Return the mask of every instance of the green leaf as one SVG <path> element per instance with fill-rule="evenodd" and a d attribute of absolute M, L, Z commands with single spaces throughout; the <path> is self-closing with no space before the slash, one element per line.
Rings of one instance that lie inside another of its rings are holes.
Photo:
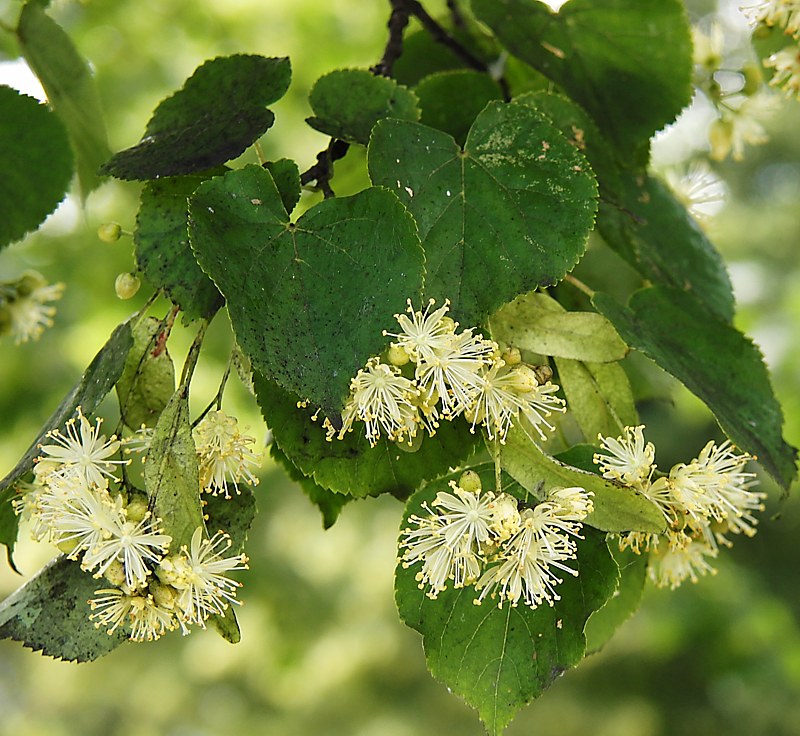
<path fill-rule="evenodd" d="M 22 53 L 41 83 L 53 108 L 67 129 L 77 161 L 78 180 L 84 198 L 101 183 L 97 170 L 110 154 L 100 99 L 91 70 L 85 59 L 81 57 L 67 33 L 34 2 L 28 2 L 22 10 L 17 30 Z"/>
<path fill-rule="evenodd" d="M 515 97 L 513 103 L 532 107 L 545 114 L 564 135 L 568 141 L 585 155 L 597 177 L 601 193 L 616 200 L 620 186 L 620 169 L 613 149 L 599 130 L 595 122 L 584 109 L 565 96 L 549 91 L 540 90 Z"/>
<path fill-rule="evenodd" d="M 637 555 L 628 550 L 621 553 L 613 542 L 610 547 L 613 556 L 619 568 L 619 584 L 613 596 L 598 610 L 591 615 L 585 627 L 586 647 L 587 654 L 595 653 L 603 648 L 622 624 L 631 617 L 640 605 L 647 574 L 648 560 L 647 555 Z"/>
<path fill-rule="evenodd" d="M 274 441 L 270 449 L 270 454 L 285 471 L 292 481 L 298 484 L 303 492 L 313 504 L 317 506 L 322 516 L 323 528 L 328 529 L 334 525 L 345 505 L 353 500 L 352 496 L 341 494 L 324 488 L 315 483 L 313 479 L 303 474 L 288 458 L 283 451 L 282 452 Z"/>
<path fill-rule="evenodd" d="M 412 218 L 389 191 L 373 187 L 350 197 L 325 200 L 306 212 L 295 224 L 290 221 L 270 173 L 253 165 L 202 184 L 192 198 L 190 231 L 193 249 L 201 265 L 227 299 L 229 315 L 240 346 L 253 362 L 252 366 L 287 389 L 312 402 L 330 415 L 341 412 L 351 379 L 371 356 L 381 353 L 390 341 L 381 332 L 393 325 L 393 314 L 403 311 L 408 297 L 418 302 L 423 270 L 423 257 Z"/>
<path fill-rule="evenodd" d="M 366 70 L 346 69 L 331 72 L 318 79 L 309 95 L 309 103 L 316 116 L 305 119 L 307 123 L 316 130 L 341 140 L 366 145 L 369 141 L 370 133 L 377 121 L 386 118 L 395 118 L 414 121 L 419 119 L 416 94 L 388 77 L 377 76 Z"/>
<path fill-rule="evenodd" d="M 0 108 L 4 112 L 0 116 L 0 158 L 4 165 L 3 175 L 0 179 L 0 211 L 4 214 L 0 219 L 0 249 L 21 238 L 28 232 L 38 227 L 62 200 L 69 186 L 73 170 L 73 158 L 66 131 L 60 120 L 43 104 L 8 87 L 0 85 Z"/>
<path fill-rule="evenodd" d="M 164 328 L 163 322 L 155 318 L 149 317 L 135 324 L 133 331 L 134 348 L 129 352 L 122 374 L 116 384 L 116 389 L 123 420 L 128 427 L 135 430 L 142 425 L 153 426 L 175 391 L 175 372 L 174 365 L 165 345 L 159 344 L 158 338 Z"/>
<path fill-rule="evenodd" d="M 270 173 L 281 197 L 283 205 L 287 213 L 291 214 L 300 199 L 301 193 L 301 185 L 299 168 L 293 160 L 284 158 L 271 162 L 267 162 L 263 165 Z"/>
<path fill-rule="evenodd" d="M 376 125 L 367 155 L 371 181 L 392 188 L 416 218 L 427 259 L 426 296 L 440 300 L 451 299 L 453 318 L 467 326 L 479 324 L 491 313 L 520 294 L 560 280 L 583 255 L 596 208 L 596 183 L 585 159 L 544 116 L 529 107 L 492 102 L 480 113 L 471 128 L 463 151 L 449 135 L 412 122 L 385 120 Z"/>
<path fill-rule="evenodd" d="M 395 575 L 395 597 L 400 616 L 404 623 L 422 634 L 426 658 L 431 674 L 478 711 L 490 735 L 499 735 L 520 708 L 542 693 L 567 669 L 576 665 L 585 654 L 584 626 L 589 615 L 603 605 L 615 589 L 617 570 L 601 534 L 586 527 L 577 550 L 578 558 L 569 565 L 580 572 L 576 578 L 566 574 L 557 589 L 561 599 L 551 607 L 544 605 L 532 609 L 524 605 L 499 608 L 490 601 L 475 606 L 475 588 L 447 589 L 432 601 L 419 588 L 415 578 L 418 568 L 398 564 Z M 421 504 L 432 501 L 438 491 L 447 490 L 447 478 L 426 486 L 409 500 L 402 528 L 406 527 L 410 514 L 427 515 Z"/>
<path fill-rule="evenodd" d="M 255 373 L 254 380 L 257 398 L 268 426 L 272 429 L 275 443 L 297 469 L 324 489 L 354 497 L 376 496 L 386 492 L 404 499 L 424 480 L 441 476 L 464 461 L 474 452 L 480 441 L 480 436 L 469 433 L 466 421 L 444 422 L 433 437 L 425 437 L 417 452 L 409 452 L 382 438 L 374 448 L 370 446 L 363 433 L 363 425 L 357 423 L 352 433 L 348 433 L 343 440 L 327 441 L 325 429 L 311 419 L 309 411 L 296 408 L 297 398 Z"/>
<path fill-rule="evenodd" d="M 783 414 L 772 390 L 768 372 L 758 348 L 735 328 L 702 309 L 692 296 L 680 290 L 656 286 L 635 292 L 626 308 L 604 294 L 595 294 L 593 304 L 611 320 L 629 345 L 642 352 L 681 382 L 708 406 L 722 429 L 741 450 L 755 455 L 763 467 L 787 490 L 797 473 L 797 450 L 782 439 Z"/>
<path fill-rule="evenodd" d="M 227 499 L 222 495 L 207 495 L 204 500 L 204 510 L 206 517 L 206 525 L 212 536 L 218 530 L 226 532 L 231 538 L 232 544 L 229 552 L 232 556 L 243 551 L 249 530 L 255 517 L 256 509 L 255 497 L 251 488 L 239 483 L 238 493 Z M 219 634 L 230 643 L 240 643 L 241 634 L 233 605 L 229 606 L 223 615 L 211 615 L 210 621 Z"/>
<path fill-rule="evenodd" d="M 122 374 L 128 354 L 134 345 L 130 324 L 126 322 L 116 328 L 107 342 L 94 358 L 77 383 L 46 422 L 35 439 L 9 474 L 0 481 L 0 541 L 12 551 L 17 534 L 17 519 L 11 504 L 17 482 L 33 468 L 34 460 L 40 453 L 39 447 L 49 431 L 63 427 L 68 419 L 76 415 L 76 408 L 80 405 L 85 415 L 90 415 L 112 388 Z"/>
<path fill-rule="evenodd" d="M 199 476 L 197 458 L 189 418 L 189 409 L 186 395 L 180 389 L 172 397 L 157 422 L 144 470 L 145 485 L 156 517 L 160 519 L 162 531 L 172 537 L 171 548 L 176 549 L 190 545 L 192 535 L 199 526 L 205 528 L 199 493 Z"/>
<path fill-rule="evenodd" d="M 18 641 L 28 648 L 54 658 L 70 661 L 86 662 L 95 660 L 116 648 L 128 638 L 120 627 L 112 636 L 89 620 L 90 610 L 88 600 L 105 584 L 80 569 L 79 563 L 60 557 L 48 565 L 0 604 L 0 638 Z"/>
<path fill-rule="evenodd" d="M 664 285 L 688 292 L 704 307 L 728 323 L 733 319 L 734 303 L 731 284 L 722 258 L 693 218 L 663 183 L 644 174 L 634 176 L 629 174 L 622 178 L 619 203 L 601 205 L 598 217 L 598 229 L 604 240 L 646 278 Z"/>
<path fill-rule="evenodd" d="M 523 294 L 491 316 L 490 325 L 492 335 L 495 340 L 543 355 L 602 363 L 617 361 L 627 356 L 628 348 L 609 321 L 601 315 L 593 312 L 568 312 L 552 298 L 542 293 Z"/>
<path fill-rule="evenodd" d="M 117 153 L 102 168 L 102 172 L 123 179 L 141 180 L 194 173 L 220 165 L 238 156 L 274 123 L 274 113 L 264 108 L 282 97 L 288 88 L 291 72 L 289 59 L 239 54 L 210 60 L 200 66 L 179 91 L 159 104 L 147 125 L 144 137 L 136 146 Z"/>
<path fill-rule="evenodd" d="M 652 134 L 674 119 L 691 98 L 692 50 L 689 25 L 684 6 L 679 0 L 571 0 L 556 14 L 537 0 L 471 0 L 477 17 L 488 25 L 508 51 L 528 63 L 554 81 L 589 112 L 613 143 L 622 158 L 632 158 L 638 147 L 645 148 Z"/>
<path fill-rule="evenodd" d="M 502 99 L 502 92 L 499 85 L 488 74 L 471 70 L 458 70 L 434 73 L 424 78 L 415 89 L 421 111 L 420 122 L 427 126 L 438 129 L 451 135 L 460 146 L 464 144 L 471 126 L 477 116 L 490 101 Z"/>
<path fill-rule="evenodd" d="M 546 487 L 580 487 L 593 493 L 594 510 L 587 518 L 585 523 L 603 531 L 631 531 L 662 532 L 665 525 L 663 516 L 658 508 L 645 497 L 633 489 L 614 483 L 595 474 L 566 464 L 543 452 L 525 429 L 513 426 L 500 450 L 500 465 L 526 489 L 536 496 L 543 482 Z"/>
<path fill-rule="evenodd" d="M 164 179 L 147 183 L 142 191 L 134 239 L 136 263 L 150 283 L 157 289 L 163 289 L 171 300 L 181 308 L 188 318 L 210 318 L 223 305 L 223 300 L 213 283 L 197 264 L 189 243 L 188 224 L 188 200 L 198 186 L 208 178 L 208 174 Z"/>
<path fill-rule="evenodd" d="M 569 411 L 578 424 L 587 442 L 594 442 L 599 434 L 615 437 L 620 435 L 625 426 L 637 426 L 638 418 L 630 383 L 624 370 L 618 363 L 597 363 L 576 361 L 557 357 L 555 361 L 558 372 L 558 379 L 566 397 Z"/>

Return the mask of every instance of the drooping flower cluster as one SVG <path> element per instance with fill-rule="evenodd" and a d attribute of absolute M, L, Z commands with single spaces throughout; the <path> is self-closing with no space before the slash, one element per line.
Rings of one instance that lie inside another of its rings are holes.
<path fill-rule="evenodd" d="M 593 457 L 604 476 L 635 489 L 656 505 L 664 516 L 668 528 L 663 534 L 629 533 L 619 537 L 620 549 L 629 548 L 638 555 L 648 551 L 650 557 L 649 576 L 658 586 L 676 588 L 687 578 L 696 583 L 698 577 L 714 571 L 709 561 L 718 556 L 720 546 L 731 546 L 730 534 L 755 535 L 757 521 L 753 513 L 762 510 L 765 494 L 749 490 L 756 484 L 755 475 L 743 469 L 751 456 L 737 453 L 728 440 L 720 444 L 709 441 L 698 456 L 688 464 L 676 464 L 667 475 L 656 477 L 655 449 L 653 444 L 645 441 L 642 426 L 625 428 L 623 436 L 616 438 L 599 437 L 603 449 Z"/>
<path fill-rule="evenodd" d="M 800 44 L 796 42 L 800 39 L 800 2 L 796 0 L 760 0 L 742 8 L 745 13 L 754 25 L 761 25 L 782 30 L 784 34 L 795 41 L 764 60 L 764 65 L 775 70 L 768 84 L 782 90 L 787 96 L 800 98 Z"/>
<path fill-rule="evenodd" d="M 240 431 L 237 419 L 220 410 L 210 410 L 198 423 L 193 432 L 199 472 L 200 491 L 215 495 L 223 494 L 227 500 L 231 498 L 231 485 L 234 492 L 239 493 L 238 484 L 243 481 L 255 486 L 260 482 L 254 472 L 261 464 L 261 455 L 253 450 L 256 439 Z M 148 453 L 152 441 L 153 429 L 142 426 L 126 443 L 126 451 Z"/>
<path fill-rule="evenodd" d="M 518 351 L 508 350 L 502 354 L 497 344 L 470 329 L 458 331 L 458 324 L 448 317 L 449 302 L 435 310 L 432 299 L 423 311 L 415 311 L 409 299 L 408 313 L 395 315 L 400 327 L 397 333 L 383 333 L 396 339 L 388 351 L 388 364 L 373 356 L 351 382 L 351 393 L 344 410 L 341 428 L 337 430 L 326 420 L 328 439 L 343 439 L 356 420 L 366 424 L 366 436 L 373 447 L 382 436 L 412 445 L 423 429 L 433 436 L 441 421 L 451 421 L 463 415 L 470 424 L 473 433 L 479 425 L 484 427 L 489 437 L 503 442 L 512 423 L 523 418 L 544 439 L 544 429 L 554 429 L 547 419 L 553 412 L 564 412 L 564 401 L 555 395 L 558 388 L 533 368 L 521 362 Z"/>
<path fill-rule="evenodd" d="M 214 495 L 222 493 L 226 498 L 230 498 L 229 483 L 238 494 L 238 484 L 241 480 L 256 486 L 259 481 L 252 471 L 260 465 L 261 458 L 251 447 L 256 441 L 254 437 L 242 434 L 239 429 L 237 419 L 220 410 L 208 412 L 195 428 L 193 434 L 198 458 L 201 489 Z"/>
<path fill-rule="evenodd" d="M 33 271 L 27 271 L 20 278 L 13 281 L 0 283 L 0 336 L 12 335 L 18 344 L 38 339 L 47 327 L 52 326 L 56 308 L 47 304 L 61 298 L 65 286 L 60 283 L 49 285 L 40 273 Z"/>
<path fill-rule="evenodd" d="M 94 424 L 78 409 L 76 417 L 68 420 L 64 429 L 49 432 L 50 444 L 43 444 L 34 469 L 34 480 L 15 503 L 16 511 L 29 521 L 34 539 L 50 542 L 96 578 L 104 577 L 112 587 L 99 589 L 89 604 L 93 611 L 89 617 L 110 634 L 121 628 L 135 641 L 152 640 L 179 626 L 186 634 L 193 623 L 204 627 L 209 615 L 224 613 L 228 603 L 235 602 L 235 591 L 239 584 L 224 574 L 247 566 L 243 555 L 223 556 L 232 541 L 220 531 L 209 540 L 201 526 L 194 532 L 190 547 L 171 552 L 172 537 L 162 532 L 160 521 L 152 516 L 146 495 L 125 488 L 115 472 L 130 460 L 115 459 L 124 441 L 102 435 L 100 418 Z"/>
<path fill-rule="evenodd" d="M 429 598 L 434 599 L 451 583 L 455 589 L 473 585 L 477 591 L 476 605 L 491 597 L 501 608 L 506 603 L 517 606 L 520 600 L 533 609 L 545 602 L 551 606 L 560 598 L 556 587 L 563 582 L 562 572 L 576 577 L 579 572 L 568 564 L 575 559 L 582 522 L 592 509 L 591 494 L 580 488 L 551 489 L 545 501 L 531 508 L 506 493 L 482 492 L 477 474 L 467 470 L 458 482 L 450 481 L 451 492 L 439 492 L 430 505 L 423 504 L 426 516 L 409 516 L 409 526 L 402 531 L 400 540 L 401 560 L 405 568 L 422 563 L 416 579 Z"/>

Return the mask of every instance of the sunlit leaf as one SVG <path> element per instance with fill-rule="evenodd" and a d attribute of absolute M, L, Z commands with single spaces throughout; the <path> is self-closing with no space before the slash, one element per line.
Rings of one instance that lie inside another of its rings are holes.
<path fill-rule="evenodd" d="M 5 165 L 0 185 L 0 249 L 21 238 L 29 231 L 37 228 L 62 200 L 68 188 L 73 171 L 73 157 L 65 128 L 56 115 L 43 104 L 8 87 L 0 86 L 0 159 Z"/>
<path fill-rule="evenodd" d="M 41 83 L 53 108 L 67 129 L 76 157 L 78 178 L 84 198 L 100 184 L 98 169 L 110 154 L 99 95 L 91 70 L 86 60 L 81 57 L 67 33 L 45 13 L 38 3 L 28 1 L 20 16 L 17 31 L 22 53 Z"/>

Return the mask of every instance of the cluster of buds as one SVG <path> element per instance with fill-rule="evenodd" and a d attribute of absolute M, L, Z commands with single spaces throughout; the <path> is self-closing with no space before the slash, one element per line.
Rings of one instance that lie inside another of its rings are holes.
<path fill-rule="evenodd" d="M 179 628 L 186 634 L 193 623 L 202 627 L 211 615 L 222 615 L 230 603 L 236 603 L 235 593 L 239 583 L 227 577 L 226 572 L 246 568 L 245 555 L 223 556 L 232 543 L 229 537 L 221 532 L 208 539 L 202 526 L 195 530 L 190 545 L 174 551 L 171 536 L 164 534 L 158 519 L 153 518 L 146 495 L 128 489 L 116 472 L 130 460 L 116 459 L 125 441 L 100 434 L 101 419 L 92 424 L 78 408 L 77 416 L 67 422 L 65 429 L 49 432 L 50 444 L 43 444 L 34 469 L 34 481 L 15 504 L 16 511 L 29 521 L 34 539 L 50 542 L 96 578 L 104 577 L 112 587 L 98 589 L 89 604 L 93 611 L 89 617 L 110 634 L 122 628 L 135 641 L 157 639 L 167 631 Z"/>
<path fill-rule="evenodd" d="M 439 492 L 430 505 L 422 504 L 427 516 L 409 516 L 409 526 L 402 531 L 400 540 L 401 560 L 405 568 L 422 563 L 416 578 L 428 597 L 434 600 L 451 582 L 455 589 L 473 585 L 477 593 L 474 603 L 480 604 L 487 598 L 497 599 L 499 608 L 506 603 L 516 607 L 520 600 L 533 609 L 545 602 L 551 606 L 561 598 L 556 589 L 563 580 L 560 573 L 577 576 L 579 572 L 567 563 L 575 558 L 582 522 L 592 510 L 591 494 L 580 488 L 553 488 L 543 502 L 531 507 L 504 493 L 483 492 L 479 476 L 473 471 L 466 471 L 459 480 L 450 482 L 452 493 Z"/>
<path fill-rule="evenodd" d="M 497 344 L 470 329 L 458 330 L 459 325 L 448 316 L 449 301 L 436 310 L 432 299 L 423 311 L 415 311 L 409 299 L 407 313 L 395 315 L 401 332 L 383 334 L 397 339 L 389 348 L 386 363 L 378 357 L 372 357 L 351 382 L 351 392 L 344 409 L 341 428 L 337 430 L 326 420 L 328 439 L 343 439 L 357 420 L 366 424 L 366 436 L 373 447 L 383 435 L 393 441 L 413 446 L 423 438 L 422 428 L 433 436 L 441 421 L 451 421 L 463 415 L 470 424 L 473 432 L 482 425 L 490 438 L 503 442 L 512 423 L 523 417 L 545 439 L 544 429 L 554 429 L 547 419 L 552 413 L 565 411 L 564 401 L 554 394 L 559 388 L 548 380 L 551 374 L 548 368 L 535 368 L 522 362 L 518 349 L 501 350 Z"/>
<path fill-rule="evenodd" d="M 719 444 L 709 441 L 699 455 L 688 464 L 678 463 L 665 475 L 656 473 L 654 444 L 644 440 L 643 427 L 625 427 L 624 435 L 616 438 L 599 437 L 603 449 L 593 457 L 605 477 L 617 481 L 638 491 L 660 509 L 666 521 L 666 531 L 661 534 L 630 532 L 619 537 L 620 549 L 630 548 L 635 554 L 650 553 L 649 576 L 658 586 L 676 588 L 686 579 L 696 582 L 700 576 L 713 571 L 709 560 L 717 557 L 721 546 L 731 546 L 730 534 L 755 535 L 757 522 L 754 512 L 763 510 L 764 494 L 750 490 L 756 483 L 754 474 L 743 470 L 752 456 L 737 453 L 728 441 Z"/>

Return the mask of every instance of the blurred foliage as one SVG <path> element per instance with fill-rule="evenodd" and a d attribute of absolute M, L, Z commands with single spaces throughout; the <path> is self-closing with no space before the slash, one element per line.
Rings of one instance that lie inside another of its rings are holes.
<path fill-rule="evenodd" d="M 318 513 L 279 470 L 267 467 L 256 493 L 260 512 L 250 539 L 251 572 L 243 576 L 242 645 L 231 646 L 209 631 L 184 639 L 176 633 L 155 645 L 126 645 L 92 666 L 52 662 L 5 640 L 0 643 L 0 733 L 21 736 L 73 734 L 113 736 L 259 733 L 404 736 L 420 733 L 481 734 L 473 714 L 428 677 L 418 635 L 401 625 L 394 608 L 391 583 L 401 506 L 389 497 L 349 504 L 334 527 L 323 533 Z M 511 725 L 507 734 L 650 736 L 709 734 L 790 736 L 800 732 L 800 571 L 797 565 L 800 509 L 795 495 L 784 501 L 765 478 L 770 501 L 755 540 L 742 540 L 721 561 L 718 575 L 674 592 L 648 590 L 642 610 L 616 634 L 610 645 L 560 681 Z M 95 68 L 113 150 L 135 144 L 154 106 L 208 57 L 239 52 L 291 57 L 295 74 L 288 95 L 274 106 L 276 124 L 262 143 L 267 158 L 294 157 L 304 169 L 328 140 L 302 122 L 311 112 L 306 98 L 315 80 L 330 69 L 373 64 L 382 52 L 389 4 L 336 0 L 228 0 L 224 3 L 151 0 L 82 3 L 54 0 L 50 9 Z M 91 195 L 84 210 L 72 196 L 34 238 L 6 249 L 0 258 L 0 275 L 10 278 L 29 267 L 68 285 L 53 327 L 38 342 L 16 347 L 4 341 L 0 363 L 0 467 L 9 469 L 114 327 L 147 298 L 146 290 L 126 304 L 114 298 L 114 275 L 133 268 L 129 238 L 111 246 L 96 239 L 96 226 L 112 219 L 132 228 L 140 185 L 108 181 Z M 786 439 L 800 445 L 800 216 L 800 105 L 787 103 L 769 125 L 770 143 L 749 150 L 744 162 L 717 165 L 730 190 L 728 204 L 710 225 L 710 235 L 728 261 L 738 300 L 738 323 L 763 349 L 787 418 Z M 662 467 L 690 459 L 718 430 L 701 404 L 638 356 L 627 358 L 652 399 L 639 406 Z M 213 394 L 230 344 L 228 329 L 220 319 L 212 325 L 196 378 L 196 396 Z M 257 434 L 264 432 L 254 405 L 243 388 L 233 381 L 225 402 Z M 36 572 L 49 552 L 26 541 L 23 533 L 16 560 L 26 576 Z M 0 79 L 19 70 L 15 45 L 0 31 Z M 4 596 L 21 582 L 13 571 L 2 569 L 0 591 Z M 599 243 L 580 267 L 589 269 L 594 259 L 618 259 Z M 20 2 L 0 0 L 0 19 L 15 19 Z M 714 9 L 711 1 L 692 4 L 693 20 Z M 179 349 L 188 347 L 189 338 L 175 330 Z M 342 190 L 359 188 L 357 176 Z M 439 13 L 444 1 L 426 4 Z"/>

